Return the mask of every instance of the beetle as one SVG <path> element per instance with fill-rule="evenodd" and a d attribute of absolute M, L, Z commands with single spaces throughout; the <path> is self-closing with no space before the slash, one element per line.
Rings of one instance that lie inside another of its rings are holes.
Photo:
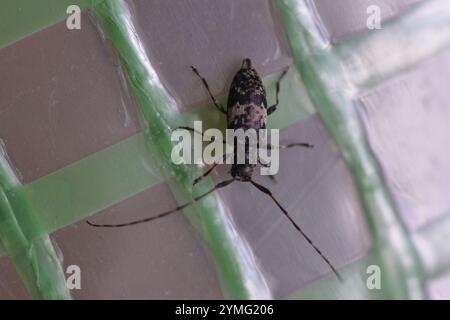
<path fill-rule="evenodd" d="M 288 69 L 284 70 L 276 83 L 276 102 L 271 106 L 267 106 L 266 92 L 261 79 L 250 58 L 245 58 L 240 68 L 235 75 L 231 84 L 228 96 L 227 110 L 221 105 L 211 92 L 208 84 L 205 78 L 201 76 L 197 69 L 191 65 L 192 71 L 199 77 L 207 91 L 215 107 L 227 116 L 227 128 L 232 129 L 254 130 L 266 129 L 268 116 L 276 111 L 279 101 L 280 84 Z M 250 183 L 259 190 L 271 198 L 281 211 L 294 227 L 305 239 L 322 259 L 342 282 L 342 278 L 333 265 L 329 260 L 313 242 L 311 239 L 293 219 L 268 188 L 267 188 L 251 179 L 256 165 L 249 162 L 249 146 L 245 141 L 245 162 L 240 164 L 235 161 L 233 161 L 230 173 L 232 178 L 218 183 L 210 190 L 194 198 L 190 201 L 169 211 L 161 213 L 155 216 L 124 223 L 116 224 L 98 224 L 87 222 L 90 225 L 96 227 L 123 227 L 147 222 L 158 219 L 183 209 L 188 206 L 217 190 L 225 187 L 236 181 L 246 182 Z M 314 146 L 307 143 L 292 143 L 294 144 L 275 146 L 268 145 L 267 148 L 279 147 L 279 148 L 302 147 L 310 148 Z M 211 166 L 204 174 L 194 180 L 194 185 L 210 174 L 217 165 L 217 163 Z M 195 129 L 188 127 L 179 127 L 186 130 L 195 131 Z M 234 148 L 233 155 L 236 161 L 236 151 Z M 266 164 L 259 162 L 259 164 L 264 166 Z"/>

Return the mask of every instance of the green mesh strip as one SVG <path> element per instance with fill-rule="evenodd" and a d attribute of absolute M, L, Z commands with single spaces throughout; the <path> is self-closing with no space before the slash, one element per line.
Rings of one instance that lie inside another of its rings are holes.
<path fill-rule="evenodd" d="M 66 287 L 64 275 L 56 254 L 50 241 L 48 235 L 42 235 L 42 229 L 34 211 L 30 208 L 28 200 L 24 194 L 23 190 L 8 162 L 3 150 L 0 150 L 0 241 L 4 249 L 11 257 L 15 265 L 18 272 L 30 294 L 35 298 L 52 299 L 69 299 L 70 295 Z"/>
<path fill-rule="evenodd" d="M 147 151 L 143 134 L 137 134 L 115 145 L 73 164 L 46 177 L 25 186 L 25 191 L 33 208 L 38 213 L 45 232 L 53 232 L 125 199 L 146 189 L 162 181 L 160 175 L 152 169 L 151 159 Z"/>

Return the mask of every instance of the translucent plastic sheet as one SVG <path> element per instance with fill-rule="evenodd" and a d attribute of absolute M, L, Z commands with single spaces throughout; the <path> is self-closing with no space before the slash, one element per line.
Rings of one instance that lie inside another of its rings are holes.
<path fill-rule="evenodd" d="M 370 123 L 377 117 L 359 118 L 381 104 L 362 91 L 409 68 L 448 45 L 448 11 L 442 10 L 443 1 L 432 1 L 387 24 L 384 30 L 331 47 L 318 17 L 327 1 L 278 1 L 274 3 L 257 1 L 201 1 L 170 3 L 162 1 L 105 1 L 84 13 L 81 31 L 68 31 L 62 22 L 0 51 L 0 68 L 14 79 L 1 93 L 5 96 L 0 113 L 0 133 L 11 161 L 2 158 L 4 198 L 2 203 L 2 253 L 9 254 L 33 298 L 68 298 L 62 275 L 69 265 L 79 265 L 82 271 L 82 289 L 70 291 L 74 298 L 372 298 L 427 297 L 424 277 L 439 276 L 448 269 L 450 255 L 442 244 L 449 231 L 445 210 L 448 206 L 443 197 L 436 211 L 425 210 L 430 221 L 439 216 L 442 222 L 421 225 L 413 235 L 404 226 L 406 208 L 398 205 L 395 191 L 384 180 L 379 164 L 391 163 L 385 151 L 374 148 Z M 97 229 L 88 226 L 83 219 L 100 212 L 89 220 L 107 223 L 121 222 L 162 212 L 205 191 L 227 175 L 227 168 L 221 168 L 199 186 L 192 188 L 192 180 L 204 171 L 204 167 L 173 165 L 170 160 L 170 131 L 180 125 L 192 125 L 193 120 L 202 119 L 205 127 L 224 128 L 225 118 L 211 106 L 198 79 L 188 69 L 194 64 L 207 78 L 215 94 L 223 95 L 244 56 L 251 56 L 264 78 L 270 103 L 274 101 L 274 84 L 284 66 L 292 66 L 282 84 L 280 109 L 269 119 L 269 127 L 282 128 L 281 142 L 305 141 L 315 144 L 314 150 L 286 150 L 281 153 L 281 169 L 276 182 L 261 176 L 255 179 L 271 189 L 322 250 L 342 272 L 346 281 L 340 284 L 323 262 L 284 218 L 270 199 L 245 184 L 235 184 L 197 203 L 184 212 L 150 224 L 121 229 Z M 373 262 L 382 266 L 390 284 L 376 293 L 365 288 L 365 268 Z M 394 46 L 399 40 L 409 58 L 404 61 L 386 58 L 386 66 L 370 59 L 383 54 L 376 48 Z M 436 37 L 422 50 L 413 55 L 412 21 L 421 21 L 413 36 L 426 40 L 429 26 L 438 26 Z M 30 80 L 15 66 L 25 65 L 37 71 Z M 19 236 L 22 229 L 26 238 L 15 240 L 22 248 L 11 248 L 9 240 Z M 9 298 L 21 296 L 1 280 Z M 396 38 L 387 36 L 385 29 L 396 31 Z M 58 265 L 58 250 L 63 254 L 62 268 Z M 55 250 L 46 234 L 53 233 Z M 187 28 L 183 23 L 188 15 L 192 22 Z M 36 105 L 35 114 L 29 113 L 29 105 Z M 13 219 L 19 216 L 18 231 Z M 438 192 L 448 187 L 443 181 Z M 17 88 L 18 78 L 25 82 Z M 20 182 L 14 178 L 20 170 Z"/>

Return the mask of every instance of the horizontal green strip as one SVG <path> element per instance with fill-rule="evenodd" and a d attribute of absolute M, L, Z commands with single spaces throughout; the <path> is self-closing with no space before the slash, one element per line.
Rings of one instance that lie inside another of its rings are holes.
<path fill-rule="evenodd" d="M 146 148 L 143 134 L 137 134 L 131 137 L 51 174 L 25 186 L 25 191 L 33 208 L 37 213 L 45 232 L 52 232 L 86 217 L 123 200 L 161 182 L 161 178 L 151 163 L 151 158 Z"/>
<path fill-rule="evenodd" d="M 85 9 L 103 1 L 103 0 L 16 0 L 2 0 L 0 14 L 0 48 L 4 47 L 37 31 L 41 30 L 62 20 L 67 16 L 66 10 L 69 5 L 78 5 L 81 9 Z"/>
<path fill-rule="evenodd" d="M 53 232 L 128 198 L 152 186 L 162 182 L 161 178 L 151 162 L 151 158 L 146 146 L 144 136 L 141 132 L 135 135 L 46 176 L 26 185 L 20 189 L 26 196 L 31 209 L 35 212 L 41 224 L 41 234 Z M 4 254 L 4 250 L 0 246 L 0 256 Z M 32 230 L 25 230 L 26 233 Z"/>

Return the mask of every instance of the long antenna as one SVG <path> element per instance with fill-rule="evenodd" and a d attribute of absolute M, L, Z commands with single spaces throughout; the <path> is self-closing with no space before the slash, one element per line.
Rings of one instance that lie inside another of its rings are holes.
<path fill-rule="evenodd" d="M 234 177 L 233 179 L 228 180 L 224 181 L 217 184 L 210 190 L 206 192 L 201 195 L 194 198 L 190 201 L 176 208 L 159 214 L 155 216 L 137 220 L 129 222 L 117 224 L 97 224 L 87 221 L 88 224 L 94 227 L 109 227 L 111 228 L 122 227 L 139 224 L 147 222 L 164 217 L 171 214 L 183 209 L 188 206 L 192 204 L 218 189 L 225 187 L 235 181 Z"/>
<path fill-rule="evenodd" d="M 257 183 L 252 180 L 249 181 L 258 189 L 264 193 L 270 196 L 275 203 L 289 220 L 292 224 L 297 230 L 314 249 L 328 265 L 340 281 L 344 281 L 340 275 L 331 263 L 325 256 L 321 251 L 297 224 L 283 207 L 273 195 L 270 190 L 263 186 Z"/>

